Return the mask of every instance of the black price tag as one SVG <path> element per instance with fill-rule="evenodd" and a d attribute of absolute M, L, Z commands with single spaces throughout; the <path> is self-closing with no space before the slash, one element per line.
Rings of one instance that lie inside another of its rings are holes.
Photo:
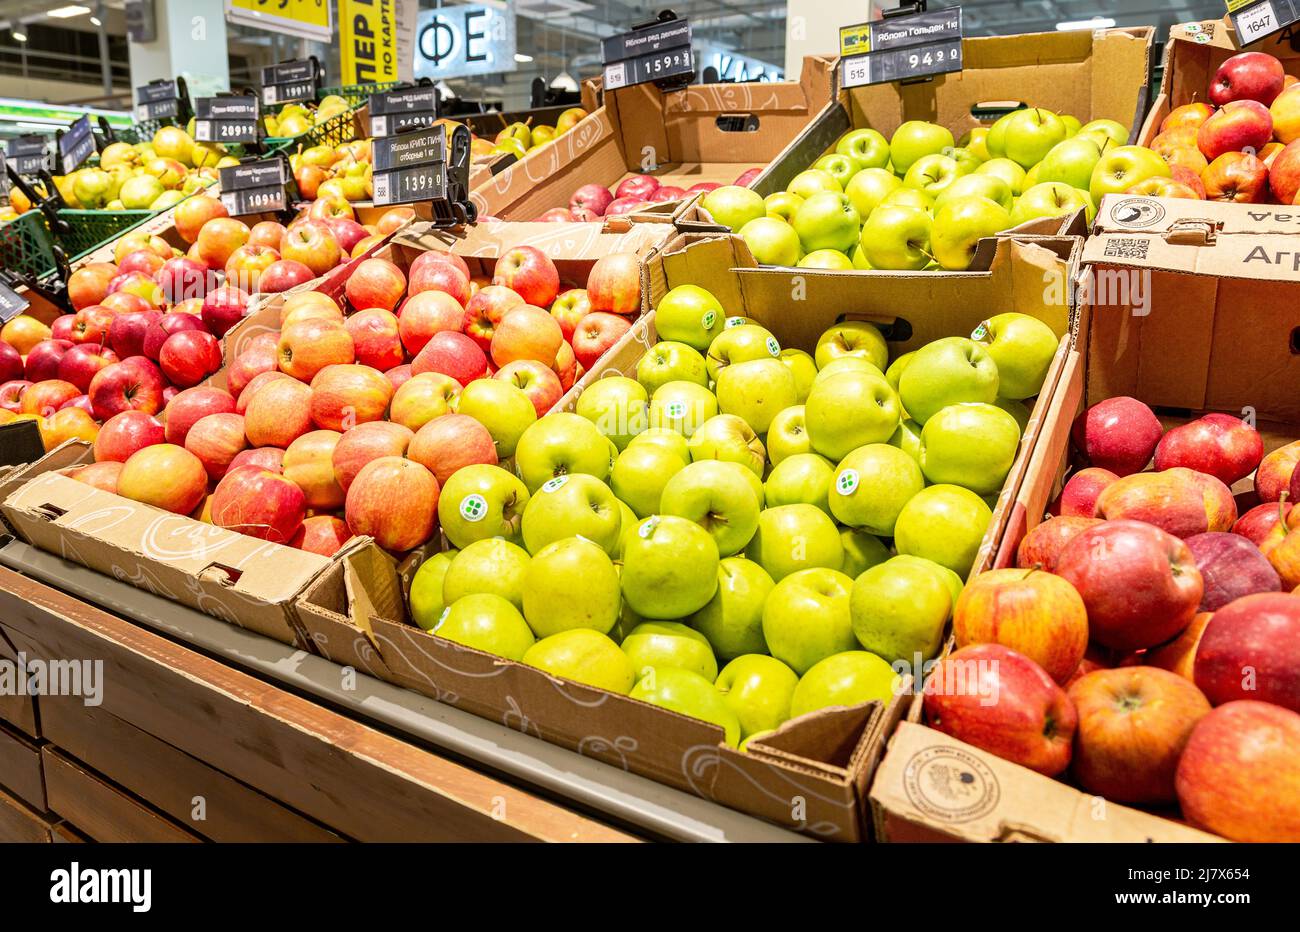
<path fill-rule="evenodd" d="M 221 202 L 231 216 L 238 216 L 285 209 L 290 205 L 291 199 L 287 187 L 292 179 L 286 160 L 280 156 L 251 162 L 220 169 Z"/>
<path fill-rule="evenodd" d="M 960 6 L 886 18 L 880 21 L 840 28 L 841 86 L 847 88 L 919 78 L 962 70 L 962 10 Z"/>
<path fill-rule="evenodd" d="M 136 88 L 136 98 L 135 119 L 139 122 L 168 118 L 179 118 L 179 102 L 175 81 L 161 80 Z"/>
<path fill-rule="evenodd" d="M 45 137 L 28 134 L 11 139 L 6 146 L 6 157 L 17 173 L 23 175 L 35 175 L 41 171 L 50 167 Z"/>
<path fill-rule="evenodd" d="M 25 311 L 29 306 L 29 301 L 21 295 L 14 291 L 12 287 L 4 280 L 0 280 L 0 323 L 8 322 Z"/>
<path fill-rule="evenodd" d="M 97 150 L 90 121 L 88 115 L 75 120 L 59 139 L 59 147 L 62 158 L 62 168 L 64 175 L 74 171 Z"/>
<path fill-rule="evenodd" d="M 266 106 L 274 106 L 292 102 L 315 101 L 319 88 L 319 73 L 315 62 L 308 60 L 298 60 L 270 66 L 262 69 L 262 103 Z"/>
<path fill-rule="evenodd" d="M 44 445 L 37 422 L 33 420 L 24 420 L 0 426 L 0 466 L 18 466 L 33 462 L 45 455 Z"/>
<path fill-rule="evenodd" d="M 194 101 L 195 115 L 195 140 L 202 142 L 233 143 L 256 143 L 258 139 L 259 105 L 256 97 L 249 95 L 224 97 L 200 98 Z"/>
<path fill-rule="evenodd" d="M 688 20 L 679 19 L 653 24 L 602 40 L 603 84 L 605 91 L 694 73 L 695 65 L 691 48 L 692 30 Z"/>
<path fill-rule="evenodd" d="M 371 94 L 369 98 L 370 127 L 372 136 L 379 137 L 394 135 L 405 130 L 430 126 L 438 119 L 437 94 L 433 86 L 416 86 L 418 87 L 400 88 Z"/>
<path fill-rule="evenodd" d="M 376 206 L 431 200 L 442 200 L 448 197 L 447 141 L 445 129 L 439 126 L 394 136 L 375 139 L 372 146 L 373 170 L 373 201 Z"/>
<path fill-rule="evenodd" d="M 1244 46 L 1283 30 L 1300 21 L 1300 0 L 1227 0 L 1226 6 L 1238 37 L 1238 45 Z"/>

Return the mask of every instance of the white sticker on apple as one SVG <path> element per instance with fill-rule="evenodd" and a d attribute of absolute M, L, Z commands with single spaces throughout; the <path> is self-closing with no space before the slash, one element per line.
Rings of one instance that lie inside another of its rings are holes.
<path fill-rule="evenodd" d="M 775 357 L 779 357 L 780 353 L 780 347 L 779 343 L 775 337 L 769 336 L 766 341 L 766 347 L 771 356 Z"/>
<path fill-rule="evenodd" d="M 845 469 L 839 473 L 836 479 L 836 488 L 839 494 L 847 496 L 852 494 L 858 488 L 859 482 L 859 475 L 857 471 L 852 469 Z"/>
<path fill-rule="evenodd" d="M 706 331 L 712 329 L 716 320 L 716 312 L 711 309 L 704 313 L 701 319 L 701 325 Z"/>
<path fill-rule="evenodd" d="M 988 336 L 989 330 L 989 326 L 988 321 L 982 321 L 975 329 L 972 333 L 970 339 L 976 342 L 981 342 Z"/>
<path fill-rule="evenodd" d="M 451 607 L 450 606 L 446 606 L 441 613 L 438 620 L 430 630 L 432 634 L 439 630 L 444 624 L 449 616 Z"/>
<path fill-rule="evenodd" d="M 746 324 L 746 318 L 739 316 L 733 316 L 726 319 L 724 326 L 727 329 L 742 326 Z"/>
<path fill-rule="evenodd" d="M 675 401 L 665 405 L 665 413 L 669 419 L 675 420 L 684 417 L 686 413 L 686 406 L 685 402 Z"/>
<path fill-rule="evenodd" d="M 485 518 L 488 512 L 488 503 L 482 495 L 475 493 L 467 496 L 460 502 L 459 513 L 463 519 L 470 522 L 477 522 Z"/>
<path fill-rule="evenodd" d="M 651 516 L 641 523 L 638 529 L 638 536 L 643 539 L 647 539 L 653 534 L 659 523 L 659 516 Z"/>
<path fill-rule="evenodd" d="M 553 478 L 544 483 L 540 490 L 549 493 L 554 492 L 561 488 L 568 480 L 568 475 L 561 475 Z"/>

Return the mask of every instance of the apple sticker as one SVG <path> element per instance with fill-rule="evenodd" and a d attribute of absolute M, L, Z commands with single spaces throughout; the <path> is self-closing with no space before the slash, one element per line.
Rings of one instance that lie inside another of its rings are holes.
<path fill-rule="evenodd" d="M 488 503 L 482 495 L 475 493 L 467 496 L 460 502 L 459 513 L 463 519 L 470 522 L 476 522 L 482 520 L 488 514 Z"/>

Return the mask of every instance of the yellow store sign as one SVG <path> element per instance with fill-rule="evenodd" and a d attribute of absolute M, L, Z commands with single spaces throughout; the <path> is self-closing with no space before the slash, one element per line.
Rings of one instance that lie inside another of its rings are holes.
<path fill-rule="evenodd" d="M 342 71 L 341 82 L 346 85 L 395 82 L 402 80 L 401 49 L 405 46 L 408 63 L 410 56 L 410 45 L 401 41 L 403 13 L 403 0 L 338 0 Z"/>
<path fill-rule="evenodd" d="M 226 0 L 227 19 L 241 24 L 329 43 L 332 37 L 332 12 L 330 0 Z"/>

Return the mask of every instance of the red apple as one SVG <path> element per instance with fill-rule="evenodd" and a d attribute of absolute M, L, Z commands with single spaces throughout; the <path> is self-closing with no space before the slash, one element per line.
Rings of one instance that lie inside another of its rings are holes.
<path fill-rule="evenodd" d="M 630 330 L 631 324 L 627 318 L 619 315 L 598 311 L 587 315 L 580 321 L 571 343 L 577 361 L 585 369 L 589 369 L 625 334 Z"/>
<path fill-rule="evenodd" d="M 1208 200 L 1238 203 L 1266 203 L 1269 199 L 1268 179 L 1270 169 L 1252 153 L 1232 151 L 1223 153 L 1213 160 L 1202 173 L 1201 177 Z"/>
<path fill-rule="evenodd" d="M 1225 105 L 1205 122 L 1197 131 L 1197 145 L 1202 153 L 1211 163 L 1224 153 L 1235 151 L 1260 151 L 1273 137 L 1272 117 L 1267 106 L 1254 100 L 1237 100 Z"/>
<path fill-rule="evenodd" d="M 34 383 L 22 394 L 19 411 L 22 414 L 36 414 L 47 418 L 57 412 L 63 403 L 78 396 L 81 392 L 76 386 L 63 380 L 54 379 Z"/>
<path fill-rule="evenodd" d="M 397 456 L 377 458 L 366 464 L 355 477 L 346 493 L 345 515 L 348 526 L 354 534 L 373 537 L 379 546 L 393 552 L 406 552 L 430 540 L 435 530 L 439 485 L 431 472 L 420 464 Z M 402 489 L 402 495 L 393 495 L 393 489 Z"/>
<path fill-rule="evenodd" d="M 290 546 L 327 557 L 333 557 L 353 535 L 342 519 L 328 515 L 315 515 L 305 519 L 299 530 L 290 542 Z"/>
<path fill-rule="evenodd" d="M 423 425 L 410 441 L 406 454 L 408 458 L 424 466 L 433 473 L 441 487 L 459 469 L 465 466 L 478 464 L 497 465 L 498 459 L 495 445 L 487 428 L 473 417 L 452 413 L 434 419 Z"/>
<path fill-rule="evenodd" d="M 539 418 L 545 414 L 558 402 L 564 391 L 558 375 L 546 365 L 533 359 L 526 359 L 513 361 L 505 365 L 491 377 L 509 382 L 522 390 L 532 402 Z"/>
<path fill-rule="evenodd" d="M 354 309 L 380 308 L 391 311 L 396 308 L 406 289 L 406 277 L 396 265 L 387 259 L 371 258 L 360 262 L 348 277 L 345 287 L 347 299 Z"/>
<path fill-rule="evenodd" d="M 235 413 L 219 413 L 205 416 L 195 423 L 186 435 L 185 448 L 200 459 L 210 479 L 214 481 L 220 480 L 226 473 L 235 457 L 248 447 L 245 434 L 244 417 Z"/>
<path fill-rule="evenodd" d="M 67 473 L 71 478 L 112 494 L 117 494 L 117 487 L 123 463 L 114 461 L 103 461 L 94 463 L 71 470 Z"/>
<path fill-rule="evenodd" d="M 313 280 L 316 276 L 310 268 L 301 262 L 293 260 L 281 259 L 268 266 L 259 279 L 258 286 L 262 292 L 270 294 L 283 292 Z"/>
<path fill-rule="evenodd" d="M 1262 502 L 1276 502 L 1280 500 L 1282 493 L 1288 490 L 1300 459 L 1300 439 L 1275 450 L 1263 458 L 1256 472 L 1255 489 Z"/>
<path fill-rule="evenodd" d="M 469 301 L 471 294 L 469 275 L 456 264 L 448 254 L 430 252 L 420 256 L 411 264 L 407 281 L 407 294 L 412 296 L 428 291 L 438 291 L 446 293 L 456 300 L 462 307 Z"/>
<path fill-rule="evenodd" d="M 1163 470 L 1181 465 L 1215 477 L 1228 486 L 1254 472 L 1263 458 L 1263 443 L 1258 431 L 1237 417 L 1213 413 L 1172 429 L 1160 440 L 1155 453 L 1155 469 Z"/>
<path fill-rule="evenodd" d="M 142 356 L 132 356 L 101 369 L 92 379 L 88 390 L 95 417 L 102 422 L 120 412 L 133 409 L 156 415 L 163 408 L 163 375 L 154 363 Z"/>
<path fill-rule="evenodd" d="M 130 410 L 114 415 L 103 424 L 94 442 L 94 454 L 96 462 L 124 462 L 136 451 L 145 447 L 166 442 L 166 433 L 164 427 L 155 417 L 142 411 Z"/>
<path fill-rule="evenodd" d="M 346 317 L 345 328 L 352 338 L 357 362 L 382 372 L 402 364 L 404 359 L 403 346 L 400 334 L 399 320 L 392 312 L 379 308 L 371 308 Z"/>
<path fill-rule="evenodd" d="M 585 289 L 571 288 L 559 294 L 551 306 L 550 313 L 560 325 L 565 342 L 571 339 L 578 323 L 592 308 L 588 293 Z"/>
<path fill-rule="evenodd" d="M 614 216 L 629 213 L 641 209 L 651 202 L 643 199 L 630 197 L 623 197 L 617 198 L 606 208 L 605 216 Z"/>
<path fill-rule="evenodd" d="M 401 344 L 412 355 L 418 354 L 433 335 L 445 331 L 460 331 L 466 311 L 453 296 L 441 291 L 424 291 L 405 300 L 399 308 L 398 327 Z"/>
<path fill-rule="evenodd" d="M 368 462 L 383 457 L 400 457 L 405 455 L 415 433 L 402 425 L 387 421 L 377 421 L 359 425 L 343 433 L 335 449 L 332 459 L 336 478 L 341 488 L 346 492 L 357 474 Z"/>
<path fill-rule="evenodd" d="M 211 220 L 228 217 L 228 211 L 217 197 L 201 195 L 188 198 L 179 204 L 173 214 L 177 232 L 185 243 L 195 244 L 202 230 Z"/>
<path fill-rule="evenodd" d="M 397 231 L 415 218 L 416 213 L 413 207 L 391 207 L 382 215 L 374 226 L 374 230 L 378 235 L 386 236 Z"/>
<path fill-rule="evenodd" d="M 162 345 L 159 355 L 159 364 L 165 376 L 174 384 L 180 387 L 189 387 L 197 384 L 221 368 L 222 357 L 220 344 L 212 334 L 202 331 L 181 331 L 171 335 Z"/>
<path fill-rule="evenodd" d="M 358 243 L 365 239 L 370 235 L 364 226 L 351 217 L 333 217 L 325 220 L 345 254 L 350 255 Z"/>
<path fill-rule="evenodd" d="M 110 294 L 117 292 L 132 295 L 144 300 L 150 307 L 158 308 L 166 303 L 166 297 L 161 288 L 151 275 L 139 271 L 117 275 L 110 284 Z"/>
<path fill-rule="evenodd" d="M 937 663 L 924 687 L 924 708 L 931 727 L 988 752 L 1049 776 L 1055 776 L 1068 768 L 1077 720 L 1076 710 L 1063 689 L 1034 661 L 999 644 L 976 644 L 956 650 Z"/>
<path fill-rule="evenodd" d="M 463 386 L 477 378 L 487 375 L 487 358 L 474 340 L 461 333 L 450 331 L 444 331 L 434 335 L 426 344 L 412 362 L 412 373 L 416 375 L 427 373 L 440 373 L 451 377 Z"/>
<path fill-rule="evenodd" d="M 1294 204 L 1298 193 L 1300 193 L 1300 137 L 1289 142 L 1282 151 L 1274 155 L 1269 174 L 1269 184 L 1276 201 L 1283 204 Z"/>
<path fill-rule="evenodd" d="M 538 248 L 530 246 L 518 246 L 508 251 L 497 260 L 493 276 L 493 284 L 505 286 L 517 293 L 525 303 L 538 307 L 549 307 L 559 292 L 559 273 L 551 259 Z"/>
<path fill-rule="evenodd" d="M 308 508 L 318 510 L 334 510 L 342 507 L 344 503 L 344 492 L 337 482 L 332 463 L 332 456 L 342 435 L 335 430 L 315 430 L 305 434 L 293 441 L 285 452 L 283 463 L 283 475 L 302 488 Z"/>
<path fill-rule="evenodd" d="M 1234 700 L 1253 699 L 1272 703 L 1300 712 L 1300 596 L 1279 593 L 1257 593 L 1239 598 L 1216 611 L 1206 627 L 1197 649 L 1194 671 L 1195 681 L 1213 704 L 1220 705 Z"/>
<path fill-rule="evenodd" d="M 1075 473 L 1065 485 L 1059 498 L 1055 504 L 1054 514 L 1065 516 L 1092 517 L 1095 513 L 1097 499 L 1104 489 L 1119 478 L 1114 472 L 1098 467 L 1089 467 Z"/>
<path fill-rule="evenodd" d="M 592 310 L 627 315 L 637 315 L 641 309 L 641 282 L 642 266 L 638 257 L 630 253 L 615 253 L 601 258 L 594 264 L 588 276 L 587 291 Z"/>
<path fill-rule="evenodd" d="M 235 456 L 227 468 L 227 472 L 246 466 L 252 466 L 274 472 L 282 472 L 283 464 L 284 450 L 277 447 L 258 447 L 246 449 Z"/>
<path fill-rule="evenodd" d="M 391 384 L 381 372 L 366 365 L 346 364 L 328 366 L 318 372 L 311 382 L 311 417 L 316 426 L 327 430 L 344 431 L 362 423 L 383 419 L 394 394 Z"/>
<path fill-rule="evenodd" d="M 121 359 L 131 356 L 144 355 L 144 347 L 145 337 L 150 327 L 159 322 L 163 315 L 155 310 L 122 313 L 115 316 L 110 326 L 108 337 L 108 342 Z"/>
<path fill-rule="evenodd" d="M 1235 501 L 1227 487 L 1213 476 L 1182 467 L 1174 467 L 1160 472 L 1132 474 L 1117 480 L 1103 490 L 1096 503 L 1096 516 L 1107 519 L 1132 519 L 1150 523 L 1177 537 L 1184 538 L 1209 531 L 1229 531 L 1237 517 Z"/>
<path fill-rule="evenodd" d="M 571 212 L 566 208 L 553 208 L 546 211 L 538 217 L 536 222 L 572 222 L 574 218 Z"/>
<path fill-rule="evenodd" d="M 136 451 L 125 462 L 118 478 L 117 493 L 126 498 L 178 514 L 187 515 L 194 511 L 206 494 L 208 477 L 199 459 L 183 448 L 172 444 L 163 443 L 145 447 Z"/>
<path fill-rule="evenodd" d="M 269 247 L 279 251 L 285 231 L 285 226 L 275 221 L 267 220 L 256 223 L 251 228 L 248 243 Z"/>
<path fill-rule="evenodd" d="M 291 377 L 278 371 L 266 371 L 254 376 L 243 389 L 236 400 L 235 412 L 241 414 L 245 414 L 247 406 L 258 390 L 269 382 L 279 379 L 291 379 Z"/>
<path fill-rule="evenodd" d="M 595 217 L 603 216 L 608 205 L 614 200 L 614 195 L 606 188 L 595 183 L 584 185 L 578 188 L 571 197 L 568 208 L 576 215 L 579 210 L 589 210 Z"/>
<path fill-rule="evenodd" d="M 60 359 L 58 369 L 58 377 L 77 386 L 81 393 L 87 393 L 90 383 L 96 373 L 107 366 L 120 361 L 118 356 L 111 348 L 98 344 L 82 344 L 70 348 Z"/>
<path fill-rule="evenodd" d="M 59 378 L 60 367 L 64 357 L 76 344 L 67 340 L 47 339 L 38 343 L 30 349 L 22 369 L 17 375 L 31 382 L 37 382 Z M 91 347 L 95 344 L 83 344 Z"/>
<path fill-rule="evenodd" d="M 548 364 L 553 361 L 564 339 L 560 324 L 552 318 L 550 314 L 540 308 L 525 304 L 516 306 L 510 309 L 495 328 L 490 346 L 491 357 L 494 364 L 499 367 L 515 361 L 529 359 Z"/>
<path fill-rule="evenodd" d="M 493 284 L 482 288 L 469 299 L 463 314 L 463 332 L 472 338 L 486 354 L 490 349 L 491 341 L 496 328 L 509 310 L 526 303 L 520 295 L 508 287 Z"/>
<path fill-rule="evenodd" d="M 227 386 L 233 395 L 240 396 L 255 377 L 268 372 L 278 371 L 276 367 L 278 362 L 278 334 L 263 334 L 249 342 L 241 353 L 227 366 L 226 375 Z"/>
<path fill-rule="evenodd" d="M 351 337 L 345 327 L 340 323 L 323 319 L 309 319 L 292 323 L 281 332 L 277 348 L 279 369 L 297 379 L 309 381 L 327 365 L 348 364 L 355 362 L 355 349 Z"/>
<path fill-rule="evenodd" d="M 312 428 L 311 411 L 312 390 L 306 385 L 293 379 L 282 379 L 269 382 L 257 391 L 245 408 L 245 428 L 249 442 L 254 446 L 275 446 L 286 448 L 292 441 Z"/>
<path fill-rule="evenodd" d="M 172 312 L 161 315 L 148 326 L 144 334 L 143 347 L 143 356 L 153 361 L 157 362 L 163 343 L 174 333 L 185 331 L 194 331 L 209 332 L 206 324 L 198 317 L 191 314 Z"/>
<path fill-rule="evenodd" d="M 230 470 L 217 485 L 212 497 L 211 515 L 214 525 L 271 542 L 288 544 L 302 525 L 306 509 L 304 493 L 297 485 L 278 472 L 247 466 Z"/>
<path fill-rule="evenodd" d="M 1149 407 L 1136 399 L 1124 396 L 1105 400 L 1089 408 L 1077 418 L 1072 427 L 1072 439 L 1076 447 L 1088 460 L 1091 465 L 1107 469 L 1121 477 L 1143 470 L 1150 460 L 1162 435 L 1161 425 Z"/>
<path fill-rule="evenodd" d="M 1292 507 L 1289 502 L 1280 503 L 1266 502 L 1252 508 L 1240 517 L 1233 526 L 1232 533 L 1243 536 L 1257 547 L 1261 546 L 1273 528 L 1286 519 Z"/>
<path fill-rule="evenodd" d="M 651 203 L 664 203 L 681 199 L 687 195 L 686 190 L 678 186 L 665 185 L 661 185 L 650 194 L 647 199 Z"/>
<path fill-rule="evenodd" d="M 301 263 L 311 270 L 315 276 L 321 276 L 338 265 L 344 254 L 328 225 L 321 220 L 309 220 L 292 225 L 286 232 L 282 240 L 281 258 Z"/>
<path fill-rule="evenodd" d="M 762 174 L 763 168 L 755 167 L 746 170 L 739 175 L 733 183 L 734 185 L 742 187 L 747 187 Z"/>
<path fill-rule="evenodd" d="M 26 391 L 35 383 L 25 380 L 12 380 L 0 386 L 0 409 L 17 414 L 21 408 L 21 400 Z"/>
<path fill-rule="evenodd" d="M 161 270 L 166 260 L 157 253 L 146 249 L 129 252 L 118 264 L 118 275 L 138 272 L 153 278 Z"/>
<path fill-rule="evenodd" d="M 110 284 L 117 275 L 117 268 L 115 264 L 102 262 L 91 262 L 79 268 L 70 275 L 68 281 L 68 293 L 69 301 L 74 311 L 101 303 L 110 292 Z"/>
<path fill-rule="evenodd" d="M 1212 103 L 1220 107 L 1237 100 L 1252 100 L 1268 107 L 1283 89 L 1285 74 L 1282 64 L 1275 56 L 1261 52 L 1243 52 L 1227 58 L 1216 71 L 1209 88 L 1209 96 Z"/>
<path fill-rule="evenodd" d="M 183 390 L 173 398 L 166 408 L 166 442 L 183 446 L 188 432 L 198 420 L 210 414 L 236 412 L 236 401 L 230 393 L 211 386 L 198 386 Z"/>
<path fill-rule="evenodd" d="M 614 198 L 638 198 L 643 200 L 648 199 L 653 192 L 660 187 L 660 182 L 652 176 L 642 174 L 629 176 L 623 180 L 614 191 Z"/>
<path fill-rule="evenodd" d="M 221 338 L 247 315 L 251 306 L 250 294 L 240 288 L 227 284 L 210 292 L 204 299 L 201 312 L 201 318 L 211 333 Z"/>
<path fill-rule="evenodd" d="M 551 367 L 559 378 L 564 391 L 570 390 L 576 380 L 578 365 L 571 345 L 567 342 L 562 344 L 554 362 Z"/>
<path fill-rule="evenodd" d="M 101 344 L 106 341 L 115 313 L 101 304 L 81 309 L 76 313 L 72 327 L 71 341 L 75 344 Z"/>
<path fill-rule="evenodd" d="M 388 370 L 384 373 L 395 391 L 413 376 L 412 368 L 410 364 L 405 364 Z"/>
<path fill-rule="evenodd" d="M 1277 572 L 1258 548 L 1244 537 L 1234 533 L 1208 532 L 1187 538 L 1186 543 L 1203 578 L 1204 590 L 1199 610 L 1203 612 L 1214 612 L 1240 598 L 1255 593 L 1281 591 L 1282 585 Z"/>
<path fill-rule="evenodd" d="M 49 327 L 49 334 L 46 339 L 62 340 L 70 342 L 76 320 L 75 312 L 58 316 Z M 6 341 L 0 341 L 10 350 L 22 356 L 21 351 L 14 345 Z"/>

